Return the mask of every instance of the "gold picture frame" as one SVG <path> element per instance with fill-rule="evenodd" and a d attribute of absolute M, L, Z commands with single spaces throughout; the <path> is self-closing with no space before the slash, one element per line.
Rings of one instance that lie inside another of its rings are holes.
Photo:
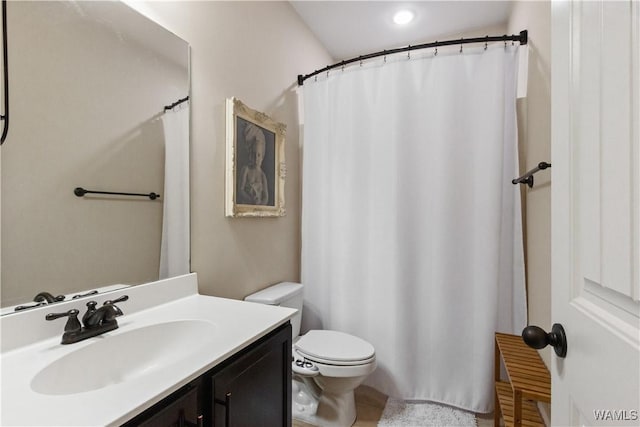
<path fill-rule="evenodd" d="M 226 102 L 226 164 L 225 213 L 227 217 L 280 217 L 286 215 L 284 189 L 286 171 L 284 145 L 286 130 L 286 124 L 277 122 L 265 114 L 250 108 L 237 98 L 228 98 Z"/>

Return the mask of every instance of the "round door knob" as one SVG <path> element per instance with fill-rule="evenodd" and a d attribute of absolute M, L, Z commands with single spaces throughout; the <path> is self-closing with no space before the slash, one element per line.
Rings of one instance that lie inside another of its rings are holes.
<path fill-rule="evenodd" d="M 522 338 L 527 345 L 535 349 L 541 349 L 549 345 L 553 347 L 556 354 L 562 358 L 566 357 L 567 349 L 567 341 L 565 332 L 563 326 L 557 323 L 553 325 L 550 333 L 545 332 L 543 329 L 537 326 L 528 326 L 522 330 Z"/>

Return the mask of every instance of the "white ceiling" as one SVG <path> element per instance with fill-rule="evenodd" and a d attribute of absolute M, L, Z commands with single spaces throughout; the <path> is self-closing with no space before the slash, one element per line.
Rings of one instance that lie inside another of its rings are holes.
<path fill-rule="evenodd" d="M 511 10 L 512 1 L 290 1 L 293 7 L 335 60 L 346 59 L 373 52 L 415 44 L 431 42 L 448 35 L 466 32 L 506 23 Z M 400 9 L 411 9 L 415 14 L 415 20 L 404 26 L 399 26 L 393 23 L 393 14 Z"/>

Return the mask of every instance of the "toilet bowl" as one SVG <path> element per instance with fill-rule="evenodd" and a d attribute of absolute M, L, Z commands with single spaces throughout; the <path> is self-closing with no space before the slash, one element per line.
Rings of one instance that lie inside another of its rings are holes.
<path fill-rule="evenodd" d="M 294 418 L 300 419 L 311 424 L 321 426 L 351 426 L 357 417 L 354 396 L 354 389 L 358 387 L 376 367 L 375 352 L 373 346 L 360 338 L 342 332 L 326 330 L 311 330 L 297 340 L 293 347 L 293 359 L 292 367 L 294 374 L 299 375 L 317 401 L 315 414 L 297 404 L 295 397 L 293 404 Z"/>
<path fill-rule="evenodd" d="M 376 367 L 375 351 L 372 345 L 365 340 L 343 332 L 327 330 L 312 330 L 299 337 L 302 303 L 302 285 L 297 283 L 283 282 L 246 297 L 246 301 L 297 308 L 298 312 L 292 320 L 293 357 L 292 366 L 293 375 L 292 394 L 293 400 L 292 404 L 293 418 L 316 426 L 329 427 L 348 427 L 354 423 L 357 415 L 354 397 L 354 389 L 359 386 Z"/>

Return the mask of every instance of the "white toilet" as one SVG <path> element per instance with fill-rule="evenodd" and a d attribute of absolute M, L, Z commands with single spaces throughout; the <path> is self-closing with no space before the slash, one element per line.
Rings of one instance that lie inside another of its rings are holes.
<path fill-rule="evenodd" d="M 303 285 L 298 283 L 282 282 L 246 297 L 245 301 L 295 308 L 299 311 L 291 320 L 293 337 L 292 360 L 293 379 L 292 390 L 293 400 L 292 405 L 294 418 L 316 426 L 329 427 L 347 427 L 352 425 L 356 418 L 356 410 L 353 392 L 376 367 L 375 350 L 371 344 L 359 338 L 342 332 L 326 330 L 312 330 L 299 338 L 303 298 Z"/>

